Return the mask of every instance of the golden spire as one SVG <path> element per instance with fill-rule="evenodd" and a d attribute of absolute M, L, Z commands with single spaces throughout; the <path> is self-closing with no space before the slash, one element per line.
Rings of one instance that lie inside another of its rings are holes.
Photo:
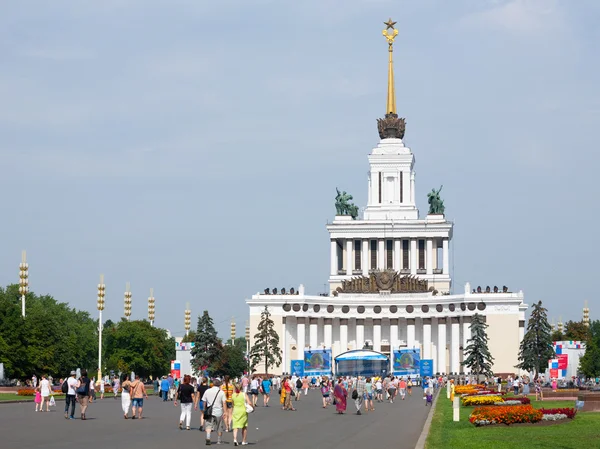
<path fill-rule="evenodd" d="M 399 32 L 394 27 L 395 23 L 391 18 L 386 22 L 384 22 L 387 28 L 383 30 L 383 35 L 386 39 L 388 43 L 389 62 L 388 63 L 388 78 L 387 97 L 386 114 L 397 114 L 394 83 L 393 60 L 393 47 L 394 41 Z M 394 30 L 390 34 L 390 29 Z"/>

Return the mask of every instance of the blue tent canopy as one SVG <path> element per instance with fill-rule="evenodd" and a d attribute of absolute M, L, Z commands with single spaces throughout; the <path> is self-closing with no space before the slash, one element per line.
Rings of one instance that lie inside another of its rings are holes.
<path fill-rule="evenodd" d="M 369 350 L 352 350 L 339 355 L 335 359 L 336 371 L 337 375 L 348 376 L 366 376 L 385 375 L 389 370 L 389 360 L 387 356 L 381 353 Z"/>
<path fill-rule="evenodd" d="M 344 361 L 367 360 L 374 360 L 387 361 L 388 357 L 381 353 L 373 351 L 367 350 L 352 350 L 341 354 L 334 359 L 337 361 Z"/>

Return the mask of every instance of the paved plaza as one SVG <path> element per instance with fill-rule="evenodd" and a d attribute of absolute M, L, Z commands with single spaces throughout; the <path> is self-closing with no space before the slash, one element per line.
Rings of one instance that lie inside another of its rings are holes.
<path fill-rule="evenodd" d="M 204 446 L 204 433 L 199 432 L 199 411 L 192 414 L 192 431 L 181 431 L 177 429 L 180 407 L 175 408 L 172 402 L 164 403 L 155 396 L 144 402 L 144 420 L 123 420 L 120 402 L 111 398 L 95 402 L 88 408 L 86 421 L 63 419 L 64 402 L 59 400 L 50 413 L 34 413 L 34 403 L 0 404 L 1 449 L 27 449 L 83 447 L 87 449 L 150 448 L 195 447 Z M 249 418 L 249 444 L 267 449 L 276 448 L 296 449 L 313 448 L 383 448 L 414 449 L 426 419 L 430 407 L 425 407 L 421 388 L 415 388 L 414 395 L 403 401 L 399 400 L 394 403 L 375 403 L 375 412 L 356 416 L 353 402 L 349 402 L 346 416 L 336 414 L 334 407 L 322 408 L 319 390 L 312 391 L 300 401 L 294 403 L 297 411 L 282 411 L 277 400 L 269 408 L 259 407 Z M 233 437 L 230 432 L 223 435 L 224 447 L 233 447 Z M 75 415 L 79 417 L 79 407 Z"/>

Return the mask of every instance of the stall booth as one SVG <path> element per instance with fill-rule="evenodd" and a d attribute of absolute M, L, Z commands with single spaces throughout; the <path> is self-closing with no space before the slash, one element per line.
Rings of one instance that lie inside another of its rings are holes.
<path fill-rule="evenodd" d="M 389 374 L 389 370 L 390 362 L 387 356 L 378 352 L 370 350 L 350 350 L 335 357 L 336 376 L 362 376 L 366 377 L 381 376 L 385 376 Z"/>

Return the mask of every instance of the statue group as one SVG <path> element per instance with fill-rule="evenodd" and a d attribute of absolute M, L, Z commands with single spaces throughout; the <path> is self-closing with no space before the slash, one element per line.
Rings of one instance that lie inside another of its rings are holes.
<path fill-rule="evenodd" d="M 428 195 L 429 210 L 428 214 L 433 215 L 439 214 L 440 215 L 444 215 L 445 207 L 443 201 L 440 196 L 440 193 L 443 187 L 443 185 L 437 190 L 433 188 L 431 192 Z"/>
<path fill-rule="evenodd" d="M 347 194 L 345 191 L 341 192 L 336 187 L 337 194 L 335 199 L 336 215 L 348 215 L 355 219 L 358 217 L 358 208 L 359 207 L 349 202 L 353 199 L 352 195 Z"/>

